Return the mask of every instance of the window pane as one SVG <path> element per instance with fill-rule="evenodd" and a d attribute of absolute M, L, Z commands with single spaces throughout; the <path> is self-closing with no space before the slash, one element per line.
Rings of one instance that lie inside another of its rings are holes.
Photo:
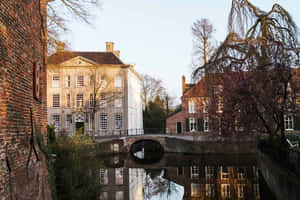
<path fill-rule="evenodd" d="M 52 82 L 52 87 L 55 88 L 59 87 L 60 85 L 60 79 L 59 75 L 53 75 Z"/>
<path fill-rule="evenodd" d="M 123 168 L 116 168 L 115 171 L 115 180 L 116 184 L 123 184 Z"/>
<path fill-rule="evenodd" d="M 53 107 L 60 107 L 60 95 L 59 94 L 55 94 L 54 96 L 53 94 Z"/>
<path fill-rule="evenodd" d="M 108 170 L 103 168 L 100 168 L 100 183 L 103 184 L 108 184 Z"/>
<path fill-rule="evenodd" d="M 108 128 L 108 118 L 107 114 L 102 113 L 101 115 L 100 113 L 100 130 L 107 130 Z"/>
<path fill-rule="evenodd" d="M 69 129 L 71 128 L 72 120 L 72 115 L 68 114 L 66 116 L 66 128 Z"/>
<path fill-rule="evenodd" d="M 77 80 L 76 87 L 78 87 L 79 88 L 84 86 L 84 76 L 77 76 Z"/>
<path fill-rule="evenodd" d="M 56 130 L 59 130 L 60 128 L 60 115 L 56 114 L 54 115 L 52 115 L 52 117 L 53 123 L 56 128 Z"/>
<path fill-rule="evenodd" d="M 83 94 L 77 94 L 76 99 L 76 106 L 79 107 L 83 107 Z"/>
<path fill-rule="evenodd" d="M 121 129 L 122 127 L 122 115 L 120 114 L 116 114 L 115 117 L 115 128 L 117 129 Z"/>
<path fill-rule="evenodd" d="M 69 74 L 66 78 L 66 87 L 69 88 L 70 88 L 71 82 Z"/>

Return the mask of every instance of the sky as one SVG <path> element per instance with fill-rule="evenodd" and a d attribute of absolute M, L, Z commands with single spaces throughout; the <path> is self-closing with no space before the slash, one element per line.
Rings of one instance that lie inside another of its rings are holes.
<path fill-rule="evenodd" d="M 192 42 L 193 38 L 191 30 L 192 23 L 197 19 L 208 18 L 216 30 L 214 36 L 215 40 L 219 42 L 223 41 L 227 33 L 227 28 L 228 16 L 231 5 L 231 0 L 211 0 L 207 1 L 203 0 L 102 0 L 100 9 L 91 10 L 96 14 L 92 20 L 92 26 L 87 25 L 76 21 L 67 23 L 70 31 L 62 35 L 61 39 L 69 44 L 69 48 L 74 51 L 105 51 L 105 41 L 113 41 L 115 45 L 115 50 L 120 50 L 121 60 L 126 63 L 136 64 L 135 69 L 141 74 L 148 74 L 156 78 L 163 80 L 163 85 L 167 90 L 169 94 L 177 98 L 176 103 L 180 103 L 179 99 L 182 95 L 181 80 L 182 75 L 186 76 L 189 83 L 192 70 L 192 52 L 193 54 Z M 284 7 L 292 16 L 297 25 L 300 25 L 300 0 L 250 0 L 253 4 L 264 10 L 270 10 L 273 4 L 277 3 Z"/>

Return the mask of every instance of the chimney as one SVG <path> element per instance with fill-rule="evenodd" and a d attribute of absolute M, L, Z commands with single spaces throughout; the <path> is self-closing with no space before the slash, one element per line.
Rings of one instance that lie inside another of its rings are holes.
<path fill-rule="evenodd" d="M 119 58 L 120 58 L 120 52 L 121 51 L 117 50 L 113 52 L 115 53 L 114 54 Z"/>
<path fill-rule="evenodd" d="M 114 43 L 112 42 L 106 42 L 106 52 L 114 52 Z"/>
<path fill-rule="evenodd" d="M 57 52 L 62 51 L 64 51 L 65 47 L 65 43 L 63 42 L 57 42 L 57 47 L 56 48 Z"/>
<path fill-rule="evenodd" d="M 185 76 L 182 76 L 182 95 L 186 89 L 186 81 Z"/>

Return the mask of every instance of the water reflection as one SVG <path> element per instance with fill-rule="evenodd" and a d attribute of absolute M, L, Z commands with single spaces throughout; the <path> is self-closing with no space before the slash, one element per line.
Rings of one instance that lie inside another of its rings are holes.
<path fill-rule="evenodd" d="M 254 155 L 238 157 L 230 156 L 209 156 L 209 161 L 200 156 L 179 156 L 176 162 L 166 162 L 169 160 L 176 160 L 176 156 L 166 154 L 160 163 L 149 165 L 140 165 L 130 161 L 130 157 L 124 155 L 111 157 L 106 161 L 108 168 L 104 168 L 100 169 L 100 179 L 103 186 L 101 189 L 101 200 L 156 200 L 160 199 L 167 200 L 193 200 L 216 199 L 243 199 L 256 200 L 261 199 L 260 182 L 260 178 Z"/>

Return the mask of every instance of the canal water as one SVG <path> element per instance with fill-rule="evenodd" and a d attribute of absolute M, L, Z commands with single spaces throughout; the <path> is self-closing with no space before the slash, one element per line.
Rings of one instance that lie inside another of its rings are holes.
<path fill-rule="evenodd" d="M 193 200 L 216 199 L 234 199 L 269 200 L 276 199 L 265 180 L 260 171 L 258 161 L 258 154 L 200 154 L 195 154 L 191 155 L 174 153 L 165 153 L 160 160 L 153 163 L 144 164 L 141 160 L 129 154 L 112 154 L 108 156 L 100 156 L 99 159 L 104 160 L 104 167 L 99 170 L 99 176 L 102 184 L 100 200 Z"/>

